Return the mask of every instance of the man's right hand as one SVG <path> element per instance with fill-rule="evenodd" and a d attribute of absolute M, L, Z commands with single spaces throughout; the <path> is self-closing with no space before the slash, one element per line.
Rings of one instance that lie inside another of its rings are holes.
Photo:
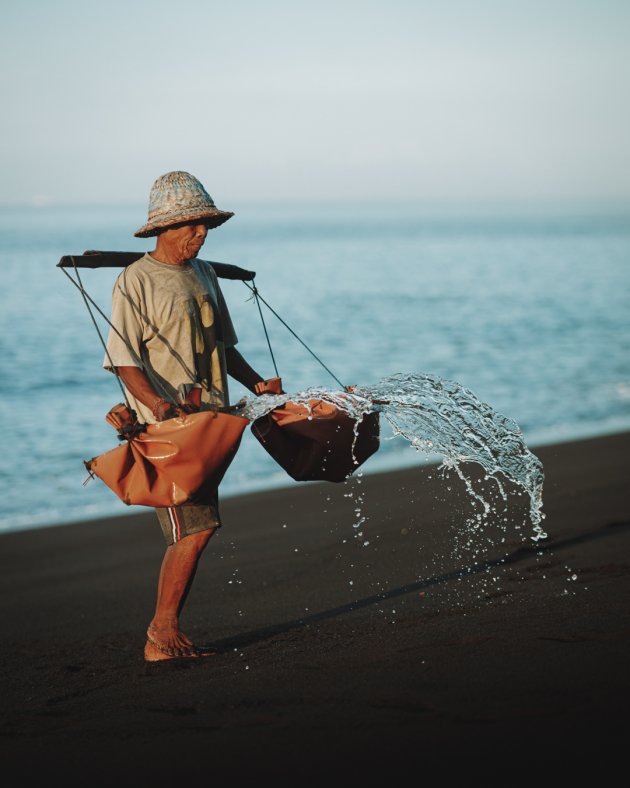
<path fill-rule="evenodd" d="M 137 367 L 130 366 L 124 367 L 117 367 L 117 372 L 122 379 L 126 387 L 134 397 L 150 409 L 154 417 L 157 422 L 163 421 L 169 418 L 179 415 L 179 411 L 176 406 L 159 397 L 157 393 L 153 388 L 144 371 Z"/>
<path fill-rule="evenodd" d="M 152 412 L 158 423 L 180 415 L 180 411 L 177 407 L 161 398 L 158 398 L 152 407 Z"/>

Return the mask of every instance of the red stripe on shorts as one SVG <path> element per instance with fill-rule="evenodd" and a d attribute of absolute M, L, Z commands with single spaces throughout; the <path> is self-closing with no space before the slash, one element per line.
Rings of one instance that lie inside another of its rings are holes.
<path fill-rule="evenodd" d="M 175 531 L 173 534 L 174 542 L 180 541 L 181 537 L 181 527 L 179 519 L 177 513 L 176 507 L 170 507 L 168 510 L 171 519 L 171 523 Z"/>

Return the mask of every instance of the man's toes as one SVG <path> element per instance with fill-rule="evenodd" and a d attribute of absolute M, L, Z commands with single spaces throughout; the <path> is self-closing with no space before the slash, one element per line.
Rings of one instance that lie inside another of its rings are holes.
<path fill-rule="evenodd" d="M 218 650 L 208 645 L 199 645 L 195 647 L 197 655 L 198 657 L 214 656 L 218 654 Z"/>

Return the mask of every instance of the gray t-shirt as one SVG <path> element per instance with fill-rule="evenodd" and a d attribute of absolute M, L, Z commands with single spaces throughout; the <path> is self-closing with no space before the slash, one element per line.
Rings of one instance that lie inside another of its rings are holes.
<path fill-rule="evenodd" d="M 111 370 L 111 366 L 136 366 L 144 370 L 157 394 L 172 402 L 182 402 L 193 386 L 201 387 L 201 404 L 228 405 L 228 391 L 225 349 L 236 345 L 237 339 L 229 313 L 212 266 L 203 260 L 194 259 L 181 266 L 160 263 L 147 254 L 129 266 L 118 277 L 113 289 L 111 322 L 129 345 L 114 330 L 110 330 L 103 367 Z M 137 400 L 127 390 L 127 395 L 141 422 L 155 423 L 155 419 L 149 408 Z"/>

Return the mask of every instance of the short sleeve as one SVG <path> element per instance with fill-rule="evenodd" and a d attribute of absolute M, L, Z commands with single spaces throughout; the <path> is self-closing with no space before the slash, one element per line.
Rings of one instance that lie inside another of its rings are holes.
<path fill-rule="evenodd" d="M 107 344 L 107 350 L 103 363 L 104 368 L 111 370 L 113 366 L 128 366 L 143 367 L 141 349 L 144 328 L 140 317 L 142 313 L 140 300 L 138 291 L 134 288 L 132 277 L 124 276 L 127 272 L 123 271 L 115 282 L 112 295 L 112 307 L 111 324 Z"/>

